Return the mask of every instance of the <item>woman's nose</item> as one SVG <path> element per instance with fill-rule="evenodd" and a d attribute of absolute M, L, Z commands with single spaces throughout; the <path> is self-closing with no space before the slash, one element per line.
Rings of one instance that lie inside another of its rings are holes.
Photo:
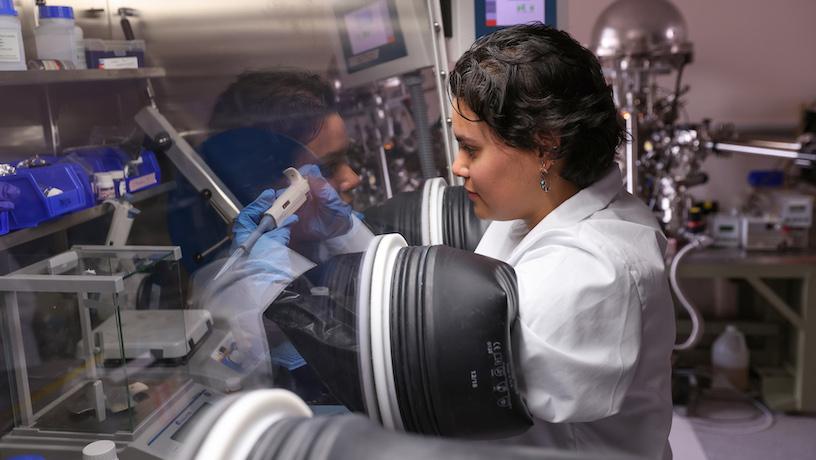
<path fill-rule="evenodd" d="M 341 190 L 345 192 L 346 191 L 350 191 L 359 186 L 361 181 L 360 176 L 347 164 L 345 164 L 340 166 L 338 173 L 339 173 Z"/>
<path fill-rule="evenodd" d="M 452 166 L 453 173 L 458 176 L 463 178 L 467 178 L 469 174 L 468 163 L 466 156 L 462 153 L 458 153 L 454 162 Z"/>
<path fill-rule="evenodd" d="M 341 193 L 349 192 L 359 186 L 361 182 L 360 176 L 347 164 L 343 164 L 338 166 L 331 178 L 332 185 Z"/>

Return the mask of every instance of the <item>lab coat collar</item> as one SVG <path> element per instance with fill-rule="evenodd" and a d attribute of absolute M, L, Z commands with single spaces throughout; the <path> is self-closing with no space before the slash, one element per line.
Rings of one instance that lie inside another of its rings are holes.
<path fill-rule="evenodd" d="M 607 207 L 623 187 L 621 171 L 614 163 L 601 179 L 588 187 L 581 190 L 560 205 L 548 215 L 532 230 L 536 231 L 540 227 L 548 228 L 561 227 L 574 224 Z"/>
<path fill-rule="evenodd" d="M 601 179 L 588 187 L 581 190 L 560 205 L 543 219 L 531 230 L 526 234 L 514 253 L 521 251 L 529 244 L 537 240 L 537 236 L 546 231 L 571 226 L 585 219 L 595 213 L 607 207 L 612 200 L 622 191 L 623 185 L 621 172 L 617 164 L 613 164 Z M 526 231 L 526 224 L 520 220 L 513 224 L 513 233 Z"/>

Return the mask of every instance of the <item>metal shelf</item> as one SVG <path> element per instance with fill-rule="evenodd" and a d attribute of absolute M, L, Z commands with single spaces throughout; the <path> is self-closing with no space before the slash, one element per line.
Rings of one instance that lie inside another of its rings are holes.
<path fill-rule="evenodd" d="M 146 67 L 148 68 L 112 70 L 93 69 L 48 71 L 44 70 L 10 71 L 0 72 L 0 87 L 9 86 L 25 86 L 102 81 L 135 80 L 140 79 L 157 78 L 166 76 L 165 68 L 157 67 Z"/>
<path fill-rule="evenodd" d="M 101 204 L 96 206 L 65 215 L 43 223 L 37 227 L 20 229 L 0 237 L 0 250 L 6 250 L 13 247 L 69 228 L 101 216 L 111 211 L 112 207 L 106 204 Z M 130 202 L 135 203 L 149 199 L 177 188 L 175 182 L 166 182 L 150 189 L 133 194 Z"/>

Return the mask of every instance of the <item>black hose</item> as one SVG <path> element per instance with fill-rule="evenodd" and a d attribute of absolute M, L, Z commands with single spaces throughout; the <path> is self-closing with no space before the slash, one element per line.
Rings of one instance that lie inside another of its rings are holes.
<path fill-rule="evenodd" d="M 438 176 L 433 153 L 433 145 L 431 135 L 423 86 L 423 81 L 421 75 L 414 75 L 404 78 L 405 84 L 408 89 L 412 102 L 411 112 L 414 121 L 417 140 L 417 150 L 422 174 L 424 179 L 430 179 Z"/>
<path fill-rule="evenodd" d="M 309 418 L 288 418 L 272 425 L 259 440 L 248 460 L 371 460 L 377 459 L 402 460 L 497 460 L 625 460 L 634 458 L 606 453 L 586 453 L 568 452 L 520 446 L 504 446 L 425 437 L 388 431 L 358 414 L 328 417 Z"/>

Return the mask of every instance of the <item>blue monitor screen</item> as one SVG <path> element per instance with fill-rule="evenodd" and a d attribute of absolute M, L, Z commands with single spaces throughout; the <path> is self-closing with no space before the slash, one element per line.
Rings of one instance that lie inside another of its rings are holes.
<path fill-rule="evenodd" d="M 556 0 L 475 0 L 475 29 L 477 37 L 484 35 L 504 27 L 538 21 L 554 26 L 556 25 Z"/>
<path fill-rule="evenodd" d="M 407 52 L 398 19 L 394 0 L 370 0 L 355 2 L 351 5 L 346 4 L 334 8 L 340 34 L 340 39 L 348 73 L 351 73 L 406 56 Z"/>

